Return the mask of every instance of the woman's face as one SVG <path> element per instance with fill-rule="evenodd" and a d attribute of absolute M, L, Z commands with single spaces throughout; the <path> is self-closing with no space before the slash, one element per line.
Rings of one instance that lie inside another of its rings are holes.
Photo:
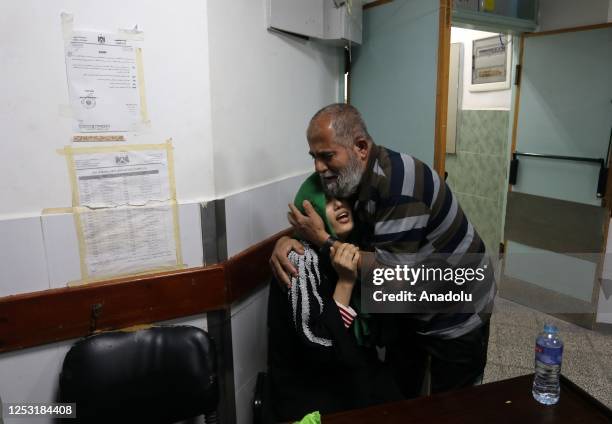
<path fill-rule="evenodd" d="M 326 214 L 329 223 L 339 239 L 346 239 L 346 238 L 352 230 L 354 225 L 350 204 L 348 201 L 331 198 L 327 201 L 326 208 Z"/>

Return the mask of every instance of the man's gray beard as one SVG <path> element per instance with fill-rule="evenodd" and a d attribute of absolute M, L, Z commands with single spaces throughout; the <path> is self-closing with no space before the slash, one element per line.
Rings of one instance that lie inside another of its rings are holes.
<path fill-rule="evenodd" d="M 340 199 L 349 197 L 357 191 L 363 172 L 357 157 L 358 156 L 350 154 L 348 163 L 346 167 L 338 172 L 336 182 L 329 184 L 326 183 L 324 177 L 320 175 L 322 183 L 325 193 L 329 196 Z"/>

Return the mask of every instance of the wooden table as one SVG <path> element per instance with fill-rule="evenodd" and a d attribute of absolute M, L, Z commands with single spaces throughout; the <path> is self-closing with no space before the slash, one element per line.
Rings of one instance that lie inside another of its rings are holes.
<path fill-rule="evenodd" d="M 511 379 L 416 399 L 385 404 L 377 406 L 327 415 L 322 417 L 322 424 L 351 424 L 438 423 L 485 423 L 489 424 L 508 423 L 518 424 L 545 423 L 564 423 L 581 424 L 612 423 L 612 411 L 566 378 L 561 376 L 561 396 L 559 402 L 552 406 L 541 405 L 533 399 L 531 391 L 533 379 L 533 374 Z"/>

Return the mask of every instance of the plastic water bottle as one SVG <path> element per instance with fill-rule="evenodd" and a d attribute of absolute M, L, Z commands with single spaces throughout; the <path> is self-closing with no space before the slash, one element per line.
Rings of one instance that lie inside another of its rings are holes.
<path fill-rule="evenodd" d="M 539 402 L 546 405 L 552 405 L 558 402 L 560 394 L 560 388 L 559 377 L 562 361 L 563 343 L 558 334 L 558 330 L 556 326 L 546 324 L 543 331 L 536 337 L 535 354 L 535 375 L 532 392 L 535 399 Z"/>

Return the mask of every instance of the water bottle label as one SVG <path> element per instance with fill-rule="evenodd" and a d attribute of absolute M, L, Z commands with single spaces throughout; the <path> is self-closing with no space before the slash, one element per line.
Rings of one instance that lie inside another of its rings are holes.
<path fill-rule="evenodd" d="M 549 365 L 561 365 L 562 359 L 562 354 L 563 348 L 554 347 L 556 348 L 542 346 L 536 343 L 535 351 L 536 353 L 536 360 Z"/>

